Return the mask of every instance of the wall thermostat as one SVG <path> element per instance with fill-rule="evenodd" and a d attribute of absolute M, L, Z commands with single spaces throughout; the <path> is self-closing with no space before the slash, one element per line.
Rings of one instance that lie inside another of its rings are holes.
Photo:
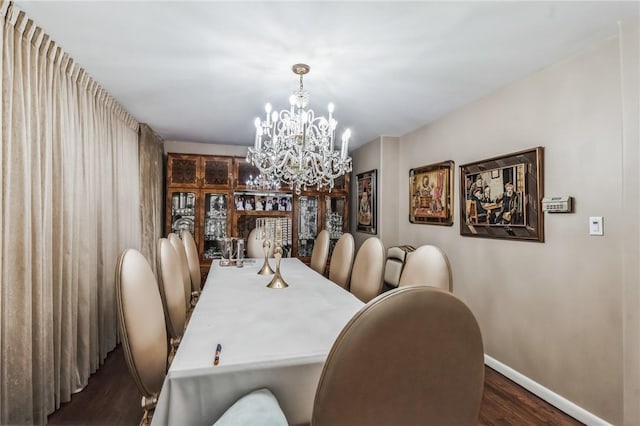
<path fill-rule="evenodd" d="M 547 197 L 543 198 L 542 203 L 542 211 L 552 213 L 567 213 L 572 212 L 572 197 L 568 196 L 561 196 L 557 197 Z"/>

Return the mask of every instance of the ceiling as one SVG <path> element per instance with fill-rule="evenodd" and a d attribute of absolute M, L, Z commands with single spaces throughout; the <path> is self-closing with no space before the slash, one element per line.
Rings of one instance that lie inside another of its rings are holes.
<path fill-rule="evenodd" d="M 339 133 L 345 127 L 352 128 L 352 149 L 382 135 L 401 136 L 501 87 L 571 55 L 617 33 L 617 21 L 626 14 L 638 14 L 638 2 L 388 2 L 232 2 L 148 1 L 128 2 L 18 1 L 14 2 L 77 61 L 139 121 L 147 123 L 166 140 L 174 140 L 247 145 L 253 143 L 254 117 L 263 115 L 265 102 L 271 102 L 276 109 L 288 108 L 288 99 L 299 83 L 290 66 L 301 61 L 312 66 L 304 81 L 315 114 L 326 114 L 326 104 L 334 102 Z"/>

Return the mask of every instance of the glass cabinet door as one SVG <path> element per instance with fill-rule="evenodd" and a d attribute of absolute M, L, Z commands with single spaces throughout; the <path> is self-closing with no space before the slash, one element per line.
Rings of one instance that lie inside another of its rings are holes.
<path fill-rule="evenodd" d="M 298 231 L 297 240 L 298 238 L 297 255 L 300 257 L 310 257 L 312 253 L 314 243 L 318 233 L 318 196 L 300 196 L 299 199 L 298 224 Z"/>
<path fill-rule="evenodd" d="M 335 196 L 325 195 L 324 216 L 324 228 L 329 232 L 330 236 L 329 257 L 331 256 L 334 247 L 337 241 L 343 233 L 347 222 L 346 213 L 347 209 L 346 208 L 347 204 L 346 195 Z"/>
<path fill-rule="evenodd" d="M 183 230 L 188 230 L 195 236 L 196 196 L 195 192 L 185 192 L 175 191 L 171 193 L 171 231 L 181 236 Z"/>
<path fill-rule="evenodd" d="M 227 237 L 228 227 L 228 207 L 229 197 L 227 193 L 204 193 L 204 200 L 205 206 L 204 215 L 203 244 L 203 260 L 217 259 L 221 257 L 222 251 L 222 240 Z"/>

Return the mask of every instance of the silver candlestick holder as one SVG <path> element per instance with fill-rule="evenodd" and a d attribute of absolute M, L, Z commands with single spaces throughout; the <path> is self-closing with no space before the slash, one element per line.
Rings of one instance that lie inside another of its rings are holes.
<path fill-rule="evenodd" d="M 283 239 L 282 226 L 282 219 L 279 218 L 272 221 L 275 226 L 275 237 L 274 242 L 275 244 L 274 255 L 276 262 L 276 270 L 274 276 L 270 282 L 267 286 L 269 288 L 286 288 L 289 286 L 281 275 L 280 268 L 283 251 L 282 246 Z"/>
<path fill-rule="evenodd" d="M 256 232 L 255 236 L 256 240 L 263 240 L 264 262 L 261 269 L 256 273 L 262 275 L 273 275 L 274 272 L 269 263 L 268 256 L 272 246 L 272 242 L 275 236 L 275 218 L 258 218 L 256 221 Z"/>
<path fill-rule="evenodd" d="M 273 288 L 284 288 L 288 287 L 288 285 L 281 275 L 280 270 L 280 266 L 283 250 L 278 244 L 274 250 L 274 254 L 276 261 L 276 270 L 274 276 L 270 282 L 266 287 Z"/>

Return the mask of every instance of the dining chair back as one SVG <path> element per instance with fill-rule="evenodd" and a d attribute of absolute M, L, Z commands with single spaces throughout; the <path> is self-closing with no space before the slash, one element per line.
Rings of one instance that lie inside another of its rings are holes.
<path fill-rule="evenodd" d="M 407 255 L 405 266 L 400 277 L 399 287 L 414 285 L 421 285 L 434 287 L 448 291 L 452 291 L 452 276 L 449 261 L 445 253 L 438 247 L 431 245 L 423 245 Z"/>
<path fill-rule="evenodd" d="M 473 426 L 477 424 L 484 387 L 484 351 L 481 333 L 475 317 L 466 305 L 452 294 L 436 288 L 423 286 L 410 286 L 389 291 L 370 301 L 347 323 L 333 344 L 324 364 L 316 390 L 311 422 L 313 426 L 369 425 L 403 425 L 424 424 Z M 253 426 L 265 418 L 274 419 L 274 424 L 282 424 L 283 411 L 276 397 L 267 389 L 260 389 L 237 401 L 214 425 L 219 426 Z M 403 324 L 399 333 L 398 324 Z"/>
<path fill-rule="evenodd" d="M 350 290 L 353 294 L 361 300 L 366 303 L 380 294 L 382 289 L 384 264 L 384 247 L 380 239 L 373 237 L 369 237 L 362 245 L 358 251 L 355 258 L 351 275 Z"/>
<path fill-rule="evenodd" d="M 396 246 L 390 247 L 387 251 L 387 257 L 385 262 L 384 279 L 384 283 L 391 288 L 394 288 L 398 286 L 399 282 L 406 259 L 407 253 L 408 253 L 416 249 L 408 244 L 403 246 Z"/>
<path fill-rule="evenodd" d="M 186 321 L 186 311 L 184 287 L 178 258 L 175 250 L 167 238 L 161 238 L 158 242 L 157 257 L 158 283 L 164 310 L 166 323 L 172 349 L 169 355 L 171 361 L 182 336 Z"/>
<path fill-rule="evenodd" d="M 329 266 L 329 279 L 335 283 L 346 289 L 348 288 L 353 264 L 355 249 L 354 237 L 349 233 L 343 233 L 337 242 L 333 250 Z"/>
<path fill-rule="evenodd" d="M 149 424 L 167 370 L 167 336 L 162 302 L 155 276 L 146 258 L 136 249 L 127 249 L 120 255 L 116 268 L 116 300 L 119 329 L 126 363 L 132 377 L 142 396 L 143 418 L 141 424 Z"/>
<path fill-rule="evenodd" d="M 264 240 L 263 238 L 257 238 L 258 231 L 256 227 L 250 231 L 246 244 L 247 257 L 260 259 L 264 258 L 264 250 L 263 246 Z M 274 257 L 274 251 L 275 245 L 273 241 L 271 241 L 271 245 L 268 253 L 268 257 L 270 258 Z"/>
<path fill-rule="evenodd" d="M 182 283 L 184 292 L 185 309 L 188 311 L 191 307 L 191 288 L 192 288 L 190 271 L 189 270 L 188 261 L 184 245 L 182 241 L 178 235 L 174 233 L 169 233 L 167 238 L 169 241 L 175 252 L 180 276 L 180 282 Z"/>
<path fill-rule="evenodd" d="M 473 314 L 463 302 L 450 293 L 431 287 L 417 286 L 392 290 L 371 301 L 352 318 L 335 341 L 324 365 L 315 396 L 311 426 L 369 424 L 386 425 L 432 424 L 437 425 L 476 425 L 484 388 L 484 353 L 480 329 Z"/>
<path fill-rule="evenodd" d="M 192 234 L 187 230 L 182 231 L 182 240 L 187 259 L 187 263 L 190 275 L 191 283 L 191 289 L 192 299 L 198 295 L 201 290 L 202 282 L 198 250 Z"/>
<path fill-rule="evenodd" d="M 312 252 L 310 263 L 310 267 L 320 274 L 324 275 L 325 270 L 327 261 L 329 248 L 330 238 L 329 232 L 326 230 L 322 230 L 317 236 L 315 240 Z"/>

